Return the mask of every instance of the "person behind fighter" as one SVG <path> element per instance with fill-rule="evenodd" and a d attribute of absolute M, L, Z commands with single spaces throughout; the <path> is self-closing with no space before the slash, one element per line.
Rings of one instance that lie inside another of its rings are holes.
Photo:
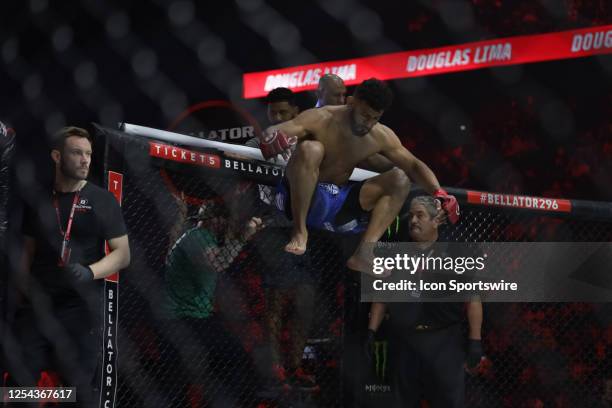
<path fill-rule="evenodd" d="M 315 107 L 332 106 L 345 104 L 347 91 L 343 80 L 338 75 L 332 74 L 325 74 L 320 78 L 316 92 L 317 98 L 317 102 Z"/>

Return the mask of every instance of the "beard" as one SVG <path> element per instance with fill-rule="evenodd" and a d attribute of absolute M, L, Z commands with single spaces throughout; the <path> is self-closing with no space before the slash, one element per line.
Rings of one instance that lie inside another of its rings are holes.
<path fill-rule="evenodd" d="M 62 156 L 60 163 L 60 171 L 65 178 L 76 180 L 84 180 L 87 178 L 89 169 L 88 167 L 80 167 L 74 166 L 66 162 Z"/>
<path fill-rule="evenodd" d="M 350 120 L 350 127 L 353 134 L 357 136 L 365 136 L 371 129 L 363 125 L 358 124 L 354 117 L 355 113 L 352 110 L 349 116 Z"/>

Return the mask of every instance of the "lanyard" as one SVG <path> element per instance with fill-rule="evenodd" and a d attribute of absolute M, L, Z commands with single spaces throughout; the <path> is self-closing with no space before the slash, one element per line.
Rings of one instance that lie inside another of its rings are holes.
<path fill-rule="evenodd" d="M 69 244 L 71 235 L 71 231 L 76 207 L 80 197 L 80 188 L 75 194 L 72 205 L 67 224 L 65 231 L 63 230 L 60 217 L 59 204 L 56 191 L 53 189 L 53 203 L 55 208 L 58 225 L 60 233 L 63 237 L 60 258 L 59 262 L 59 266 L 63 266 L 67 264 L 69 260 L 70 256 L 70 252 Z"/>

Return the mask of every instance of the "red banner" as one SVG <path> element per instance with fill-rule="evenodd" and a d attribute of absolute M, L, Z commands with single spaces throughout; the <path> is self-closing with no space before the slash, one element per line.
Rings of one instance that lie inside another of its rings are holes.
<path fill-rule="evenodd" d="M 122 200 L 122 190 L 123 174 L 111 171 L 108 171 L 108 189 L 115 197 L 121 206 Z M 118 282 L 118 272 L 105 278 L 105 280 L 114 282 Z M 105 252 L 106 254 L 110 253 L 110 249 L 108 246 L 108 242 L 105 245 Z"/>
<path fill-rule="evenodd" d="M 218 169 L 221 167 L 221 160 L 219 156 L 212 154 L 198 152 L 156 142 L 150 142 L 150 150 L 149 152 L 150 156 L 161 158 L 178 162 L 191 164 Z"/>
<path fill-rule="evenodd" d="M 371 77 L 385 80 L 414 77 L 500 66 L 582 57 L 612 53 L 612 25 L 608 25 L 554 33 L 503 38 L 438 48 L 394 53 L 362 58 L 320 63 L 260 72 L 243 74 L 243 97 L 248 98 L 264 97 L 271 90 L 278 87 L 286 87 L 296 91 L 302 91 L 315 89 L 321 76 L 327 73 L 337 74 L 345 81 L 346 85 L 355 85 Z"/>
<path fill-rule="evenodd" d="M 557 212 L 571 212 L 571 201 L 566 199 L 545 198 L 493 193 L 472 191 L 467 191 L 467 199 L 468 203 L 489 206 L 496 206 L 527 209 Z"/>

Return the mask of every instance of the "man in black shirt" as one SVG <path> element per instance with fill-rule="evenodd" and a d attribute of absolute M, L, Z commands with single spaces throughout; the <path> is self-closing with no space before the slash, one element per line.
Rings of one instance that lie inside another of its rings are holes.
<path fill-rule="evenodd" d="M 464 406 L 464 369 L 475 370 L 479 364 L 482 356 L 481 336 L 482 314 L 482 303 L 476 296 L 467 305 L 467 314 L 469 326 L 467 356 L 461 325 L 466 307 L 462 302 L 372 303 L 366 346 L 367 353 L 374 342 L 375 334 L 388 310 L 393 335 L 391 341 L 394 345 L 396 365 L 395 369 L 394 390 L 397 406 L 411 408 L 420 406 L 421 397 L 427 399 L 432 408 L 458 408 Z M 411 201 L 409 215 L 409 237 L 411 241 L 423 244 L 422 250 L 428 251 L 428 256 L 448 256 L 447 247 L 444 243 L 437 243 L 440 208 L 440 204 L 435 198 L 428 196 L 418 196 Z"/>
<path fill-rule="evenodd" d="M 23 296 L 15 318 L 15 334 L 22 347 L 22 367 L 14 372 L 26 372 L 27 376 L 14 376 L 13 381 L 22 386 L 34 386 L 41 371 L 50 369 L 58 373 L 63 386 L 77 386 L 77 400 L 81 406 L 95 406 L 99 399 L 95 394 L 94 378 L 97 372 L 102 343 L 103 279 L 129 265 L 130 253 L 126 229 L 118 202 L 111 193 L 87 181 L 92 151 L 92 138 L 86 130 L 75 127 L 65 127 L 56 134 L 51 156 L 55 164 L 55 179 L 52 191 L 33 202 L 25 209 L 23 230 L 25 246 L 23 268 L 19 277 L 18 286 Z M 105 240 L 110 250 L 105 256 L 104 247 Z"/>

